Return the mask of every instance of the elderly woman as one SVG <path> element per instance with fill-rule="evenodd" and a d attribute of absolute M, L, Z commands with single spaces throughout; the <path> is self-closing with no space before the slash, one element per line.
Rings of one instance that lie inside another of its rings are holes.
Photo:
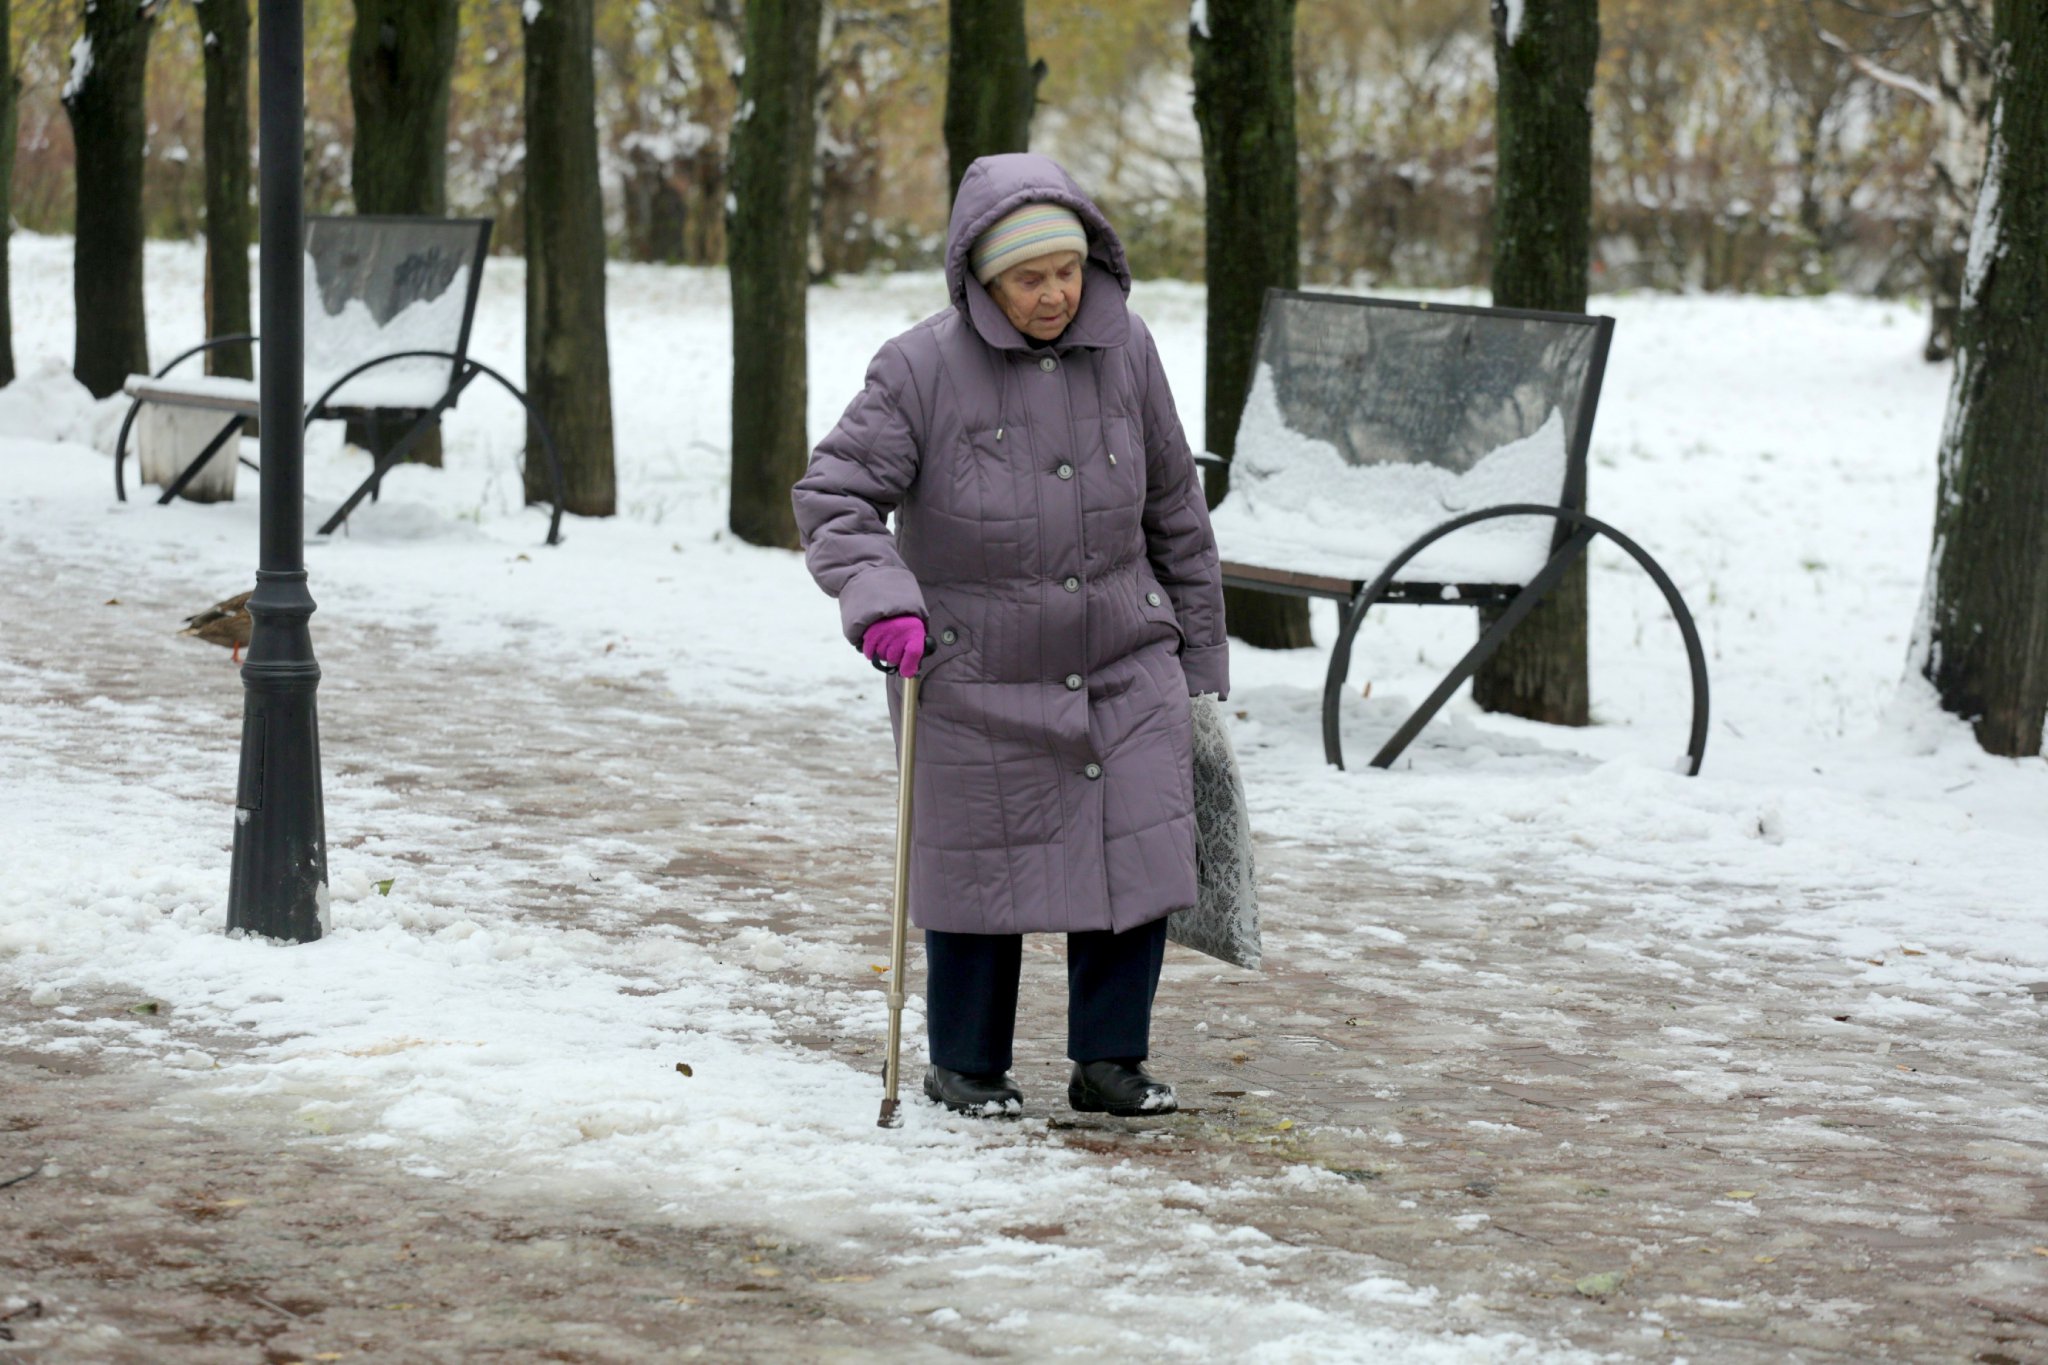
<path fill-rule="evenodd" d="M 819 445 L 793 495 L 810 571 L 839 605 L 847 639 L 906 674 L 923 673 L 908 902 L 913 922 L 925 932 L 929 1050 L 925 1094 L 955 1111 L 995 1116 L 1023 1112 L 1009 1072 L 1024 932 L 1067 934 L 1069 1102 L 1078 1111 L 1157 1116 L 1177 1107 L 1173 1089 L 1143 1068 L 1169 913 L 1196 903 L 1189 696 L 1228 691 L 1219 560 L 1199 480 L 1151 335 L 1125 301 L 1132 282 L 1117 233 L 1061 167 L 1041 155 L 1013 154 L 979 158 L 961 180 L 944 259 L 952 305 L 884 345 L 838 426 Z M 901 690 L 890 680 L 891 718 L 900 725 Z"/>

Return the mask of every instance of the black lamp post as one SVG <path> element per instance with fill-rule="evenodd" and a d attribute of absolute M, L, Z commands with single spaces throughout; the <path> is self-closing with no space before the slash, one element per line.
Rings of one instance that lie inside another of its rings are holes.
<path fill-rule="evenodd" d="M 303 0 L 259 0 L 259 198 L 262 362 L 260 400 L 261 485 L 259 566 L 249 608 L 254 627 L 244 668 L 245 707 L 228 912 L 228 929 L 303 942 L 321 937 L 325 915 L 326 855 L 315 698 L 320 677 L 307 623 L 314 608 L 303 560 Z"/>

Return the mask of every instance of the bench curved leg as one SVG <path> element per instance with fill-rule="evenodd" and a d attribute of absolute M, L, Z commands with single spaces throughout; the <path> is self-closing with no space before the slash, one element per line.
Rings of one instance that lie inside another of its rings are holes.
<path fill-rule="evenodd" d="M 1709 687 L 1704 653 L 1693 618 L 1669 575 L 1643 548 L 1619 530 L 1581 511 L 1537 504 L 1510 504 L 1468 513 L 1436 527 L 1403 550 L 1347 606 L 1325 686 L 1323 718 L 1326 761 L 1343 768 L 1336 710 L 1355 635 L 1367 611 L 1382 598 L 1403 568 L 1427 547 L 1455 531 L 1479 522 L 1513 516 L 1545 516 L 1575 528 L 1575 532 L 1436 690 L 1375 757 L 1374 766 L 1386 767 L 1440 707 L 1534 607 L 1596 536 L 1607 538 L 1635 560 L 1658 587 L 1680 629 L 1688 659 L 1693 702 L 1687 750 L 1687 775 L 1697 775 L 1703 763 L 1709 718 Z"/>
<path fill-rule="evenodd" d="M 114 459 L 114 473 L 117 501 L 126 502 L 124 467 L 128 441 L 135 421 L 143 404 L 143 399 L 134 399 L 124 418 L 119 432 Z"/>
<path fill-rule="evenodd" d="M 1551 559 L 1521 590 L 1502 613 L 1381 748 L 1372 761 L 1372 767 L 1387 768 L 1466 681 L 1499 649 L 1513 629 L 1554 589 L 1574 562 L 1584 555 L 1595 533 L 1583 527 L 1554 552 Z"/>

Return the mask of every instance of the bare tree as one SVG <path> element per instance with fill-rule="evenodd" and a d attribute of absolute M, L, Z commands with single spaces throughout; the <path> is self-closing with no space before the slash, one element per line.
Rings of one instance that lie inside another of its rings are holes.
<path fill-rule="evenodd" d="M 12 216 L 11 192 L 16 130 L 17 84 L 13 66 L 8 6 L 0 5 L 0 387 L 11 383 L 15 375 L 11 328 L 9 257 Z"/>
<path fill-rule="evenodd" d="M 85 3 L 83 41 L 76 47 L 62 101 L 72 123 L 76 160 L 76 226 L 74 272 L 74 374 L 97 398 L 117 393 L 128 376 L 149 369 L 144 311 L 142 193 L 145 128 L 144 93 L 148 46 L 162 0 L 141 4 Z"/>
<path fill-rule="evenodd" d="M 815 93 L 822 0 L 748 0 L 744 15 L 745 42 L 740 105 L 732 135 L 730 220 L 727 237 L 733 313 L 733 370 L 729 526 L 741 538 L 755 544 L 795 547 L 799 543 L 789 491 L 807 464 L 806 296 L 816 117 Z"/>
<path fill-rule="evenodd" d="M 1992 105 L 1989 148 L 1975 211 L 1957 321 L 1957 362 L 1942 445 L 1932 556 L 1921 625 L 1915 636 L 1915 665 L 1933 684 L 1944 709 L 1972 721 L 1978 741 L 1990 753 L 2014 757 L 2041 756 L 2048 703 L 2048 462 L 2042 435 L 2048 425 L 2048 253 L 2048 5 L 1999 2 L 1993 15 Z"/>
<path fill-rule="evenodd" d="M 979 156 L 1028 150 L 1030 125 L 1036 104 L 1036 87 L 1045 70 L 1042 61 L 1034 68 L 1029 57 L 1025 18 L 1025 0 L 950 0 L 946 98 L 943 122 L 949 162 L 949 203 L 970 163 Z"/>
<path fill-rule="evenodd" d="M 1592 205 L 1592 86 L 1599 45 L 1598 0 L 1492 0 L 1498 82 L 1496 126 L 1498 165 L 1494 211 L 1493 301 L 1495 305 L 1581 313 L 1586 303 Z M 1473 677 L 1473 697 L 1483 708 L 1561 724 L 1589 723 L 1586 562 L 1583 556 Z M 1482 630 L 1504 608 L 1481 608 Z"/>
<path fill-rule="evenodd" d="M 525 6 L 526 248 L 526 373 L 529 394 L 555 441 L 562 467 L 566 509 L 582 515 L 612 516 L 616 503 L 610 370 L 606 325 L 606 242 L 598 163 L 592 0 L 532 0 Z M 525 489 L 530 500 L 550 495 L 537 434 L 529 432 Z"/>
<path fill-rule="evenodd" d="M 194 0 L 202 32 L 205 79 L 204 114 L 206 333 L 207 337 L 252 333 L 249 252 L 251 240 L 250 183 L 249 61 L 249 0 Z M 254 376 L 250 346 L 240 345 L 211 349 L 205 356 L 208 372 L 248 379 Z"/>
<path fill-rule="evenodd" d="M 1293 288 L 1299 281 L 1299 228 L 1293 45 L 1295 0 L 1210 0 L 1190 13 L 1189 37 L 1204 167 L 1207 304 L 1205 432 L 1208 450 L 1229 459 L 1248 391 L 1264 295 L 1268 287 Z M 1312 644 L 1306 599 L 1228 588 L 1225 611 L 1231 633 L 1253 645 L 1288 649 Z M 1208 491 L 1212 504 L 1228 494 L 1228 469 L 1210 472 Z"/>

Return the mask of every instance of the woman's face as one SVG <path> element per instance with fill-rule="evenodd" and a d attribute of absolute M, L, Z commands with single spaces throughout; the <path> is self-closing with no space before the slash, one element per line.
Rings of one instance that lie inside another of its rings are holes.
<path fill-rule="evenodd" d="M 1058 337 L 1075 317 L 1082 292 L 1083 262 L 1080 252 L 1066 251 L 1039 257 L 1014 265 L 989 282 L 986 289 L 1016 329 L 1035 339 L 1047 342 Z"/>

